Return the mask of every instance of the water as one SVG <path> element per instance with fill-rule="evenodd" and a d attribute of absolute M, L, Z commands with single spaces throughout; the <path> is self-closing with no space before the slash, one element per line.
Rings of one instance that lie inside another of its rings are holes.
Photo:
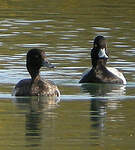
<path fill-rule="evenodd" d="M 27 1 L 21 0 L 22 1 L 13 0 L 11 1 L 1 1 L 0 12 L 0 145 L 1 149 L 12 150 L 16 149 L 43 150 L 45 149 L 52 150 L 62 149 L 67 150 L 80 150 L 84 149 L 92 150 L 107 149 L 112 150 L 116 149 L 125 150 L 133 150 L 135 147 L 134 141 L 135 131 L 134 123 L 135 125 L 135 111 L 134 107 L 135 103 L 135 65 L 134 61 L 135 51 L 135 38 L 134 34 L 135 28 L 135 21 L 134 17 L 135 11 L 135 4 L 134 0 L 124 1 L 120 0 L 116 1 L 84 0 L 86 1 L 74 0 L 65 1 L 59 0 L 55 1 L 43 0 L 37 1 L 31 0 Z M 49 70 L 42 67 L 41 72 L 42 76 L 55 82 L 58 86 L 61 92 L 61 98 L 57 103 L 52 99 L 48 102 L 48 98 L 38 98 L 30 97 L 17 99 L 11 96 L 11 92 L 15 84 L 21 79 L 30 77 L 25 67 L 25 57 L 28 49 L 35 47 L 45 50 L 49 60 L 56 66 L 55 70 Z M 84 85 L 78 84 L 81 74 L 91 65 L 90 60 L 90 50 L 92 46 L 93 37 L 100 34 L 106 36 L 108 43 L 108 49 L 110 52 L 110 57 L 108 65 L 120 69 L 124 74 L 128 82 L 126 86 L 94 84 Z"/>

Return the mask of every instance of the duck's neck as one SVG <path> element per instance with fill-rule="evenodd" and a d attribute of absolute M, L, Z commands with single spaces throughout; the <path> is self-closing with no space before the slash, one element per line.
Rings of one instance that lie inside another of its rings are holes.
<path fill-rule="evenodd" d="M 101 59 L 97 60 L 95 67 L 94 65 L 93 68 L 94 69 L 99 69 L 97 70 L 101 69 L 106 68 L 107 59 Z"/>
<path fill-rule="evenodd" d="M 32 81 L 33 81 L 40 78 L 40 68 L 35 68 L 28 66 L 27 65 L 27 69 L 32 79 Z"/>

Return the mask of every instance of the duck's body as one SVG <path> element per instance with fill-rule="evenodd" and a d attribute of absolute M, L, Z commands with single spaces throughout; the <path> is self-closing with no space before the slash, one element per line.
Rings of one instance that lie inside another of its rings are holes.
<path fill-rule="evenodd" d="M 83 75 L 80 81 L 80 83 L 109 83 L 113 84 L 117 83 L 118 84 L 126 84 L 126 80 L 122 73 L 120 72 L 115 68 L 110 67 L 106 67 L 106 68 L 99 70 L 101 69 L 88 69 Z"/>
<path fill-rule="evenodd" d="M 56 85 L 51 81 L 41 78 L 39 73 L 40 67 L 43 65 L 41 64 L 47 65 L 47 66 L 52 68 L 53 67 L 47 60 L 43 51 L 40 50 L 40 51 L 36 49 L 32 49 L 32 50 L 28 52 L 27 57 L 27 69 L 29 72 L 31 76 L 31 79 L 24 79 L 18 82 L 16 85 L 14 89 L 14 95 L 17 96 L 55 96 L 59 97 L 60 95 L 60 93 Z"/>
<path fill-rule="evenodd" d="M 41 78 L 37 80 L 32 83 L 32 80 L 30 79 L 24 79 L 18 82 L 15 88 L 14 93 L 15 91 L 14 95 L 17 96 L 45 96 L 43 95 L 48 96 L 55 96 L 59 97 L 60 95 L 60 93 L 56 85 L 52 81 Z M 27 83 L 27 87 L 26 85 Z"/>
<path fill-rule="evenodd" d="M 106 67 L 106 63 L 108 58 L 108 56 L 106 52 L 106 45 L 104 37 L 100 36 L 97 36 L 94 42 L 94 47 L 91 52 L 92 64 L 92 69 L 86 70 L 88 71 L 84 73 L 80 81 L 80 83 L 103 83 L 120 84 L 126 84 L 126 80 L 122 73 L 120 72 L 115 68 L 110 67 Z M 100 43 L 101 42 L 103 43 Z"/>

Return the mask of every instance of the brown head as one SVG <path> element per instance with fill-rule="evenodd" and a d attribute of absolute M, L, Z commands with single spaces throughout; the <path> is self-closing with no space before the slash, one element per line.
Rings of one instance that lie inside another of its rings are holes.
<path fill-rule="evenodd" d="M 27 69 L 30 74 L 33 80 L 34 79 L 35 79 L 37 75 L 38 77 L 40 69 L 42 66 L 45 66 L 49 68 L 54 68 L 54 66 L 48 61 L 44 51 L 43 51 L 39 49 L 34 48 L 34 49 L 29 50 L 27 54 L 26 63 Z"/>

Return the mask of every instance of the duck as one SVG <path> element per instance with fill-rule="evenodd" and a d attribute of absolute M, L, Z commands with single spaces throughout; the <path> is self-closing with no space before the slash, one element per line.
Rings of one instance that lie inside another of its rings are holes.
<path fill-rule="evenodd" d="M 46 55 L 44 51 L 36 48 L 32 49 L 27 52 L 26 61 L 26 66 L 27 70 L 29 73 L 31 77 L 32 78 L 27 79 L 23 79 L 17 83 L 13 91 L 13 94 L 11 95 L 18 96 L 53 96 L 60 97 L 60 92 L 58 88 L 55 84 L 55 83 L 49 80 L 45 79 L 40 76 L 40 68 L 44 66 L 50 68 L 54 68 L 54 65 L 49 62 Z"/>
<path fill-rule="evenodd" d="M 127 83 L 125 78 L 123 74 L 117 69 L 112 67 L 108 67 L 106 66 L 108 58 L 109 58 L 109 51 L 108 53 L 106 38 L 104 36 L 100 35 L 96 36 L 93 43 L 93 47 L 91 51 L 91 54 L 92 68 L 87 70 L 82 76 L 79 82 L 80 83 L 98 83 L 115 84 L 125 84 Z"/>

